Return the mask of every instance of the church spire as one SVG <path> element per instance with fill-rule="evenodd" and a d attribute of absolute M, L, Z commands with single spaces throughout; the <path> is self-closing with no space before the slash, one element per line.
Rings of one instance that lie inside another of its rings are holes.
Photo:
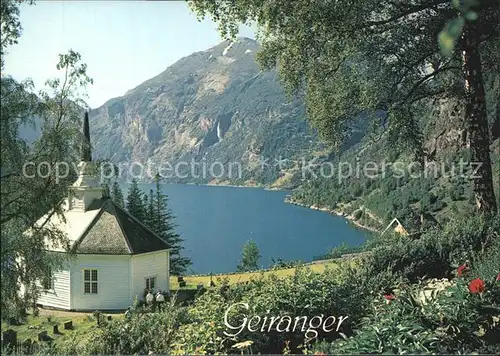
<path fill-rule="evenodd" d="M 84 139 L 82 147 L 82 161 L 85 162 L 92 162 L 91 153 L 90 135 L 89 128 L 89 114 L 87 110 L 85 113 L 83 127 L 83 131 Z"/>
<path fill-rule="evenodd" d="M 91 156 L 91 151 L 89 127 L 89 113 L 85 112 L 83 124 L 83 137 L 81 162 L 78 164 L 79 174 L 77 179 L 73 185 L 69 187 L 68 210 L 86 211 L 94 200 L 101 199 L 104 195 L 105 191 L 103 187 L 96 178 Z"/>

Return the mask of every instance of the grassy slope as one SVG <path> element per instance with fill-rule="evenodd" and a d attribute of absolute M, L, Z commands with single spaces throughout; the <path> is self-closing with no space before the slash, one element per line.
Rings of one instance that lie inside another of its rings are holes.
<path fill-rule="evenodd" d="M 43 331 L 47 331 L 48 336 L 54 339 L 55 343 L 63 342 L 68 340 L 73 337 L 77 338 L 79 343 L 85 343 L 89 341 L 85 336 L 89 334 L 89 332 L 97 327 L 95 318 L 87 314 L 83 313 L 80 315 L 61 315 L 56 311 L 49 311 L 50 315 L 43 315 L 37 316 L 29 315 L 26 322 L 21 325 L 9 325 L 4 322 L 1 323 L 1 328 L 2 332 L 11 329 L 17 332 L 17 338 L 18 342 L 30 339 L 33 341 L 38 341 L 38 334 Z M 63 326 L 63 322 L 72 320 L 73 326 L 73 330 L 64 330 Z M 59 330 L 60 334 L 56 335 L 53 334 L 53 325 L 59 325 Z M 112 318 L 124 318 L 123 314 L 114 314 Z"/>
<path fill-rule="evenodd" d="M 291 276 L 296 272 L 297 267 L 289 268 L 271 270 L 250 272 L 244 273 L 224 274 L 211 277 L 216 285 L 220 285 L 226 278 L 229 284 L 243 283 L 261 276 L 269 276 L 270 274 L 274 274 L 281 278 Z M 305 265 L 314 272 L 321 273 L 327 268 L 332 269 L 339 269 L 347 263 L 352 263 L 351 260 L 342 260 L 342 263 L 338 260 L 327 260 Z M 205 287 L 210 285 L 210 275 L 202 275 L 200 276 L 189 276 L 183 277 L 187 284 L 187 285 L 184 289 L 189 289 L 196 288 L 198 284 L 202 283 Z M 176 290 L 180 289 L 176 276 L 170 276 L 170 287 L 172 290 Z"/>

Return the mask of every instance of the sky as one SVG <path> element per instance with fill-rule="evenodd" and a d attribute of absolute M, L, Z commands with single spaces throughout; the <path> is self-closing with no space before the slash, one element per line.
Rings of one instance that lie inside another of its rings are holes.
<path fill-rule="evenodd" d="M 5 68 L 2 75 L 11 75 L 16 81 L 30 78 L 34 81 L 36 89 L 42 89 L 46 80 L 59 76 L 56 66 L 59 54 L 72 49 L 81 54 L 82 60 L 88 67 L 87 71 L 89 76 L 94 79 L 94 84 L 87 88 L 88 97 L 86 100 L 91 108 L 97 108 L 112 98 L 124 95 L 126 91 L 157 75 L 179 59 L 197 51 L 205 50 L 223 41 L 217 31 L 216 24 L 207 18 L 200 23 L 184 1 L 76 1 L 72 0 L 56 1 L 38 0 L 35 5 L 22 4 L 20 8 L 20 18 L 23 31 L 18 43 L 8 48 L 5 58 Z M 255 39 L 254 28 L 242 26 L 239 35 Z"/>

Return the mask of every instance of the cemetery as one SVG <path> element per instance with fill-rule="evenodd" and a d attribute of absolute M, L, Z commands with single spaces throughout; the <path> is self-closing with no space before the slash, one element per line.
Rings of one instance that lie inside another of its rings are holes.
<path fill-rule="evenodd" d="M 1 328 L 2 333 L 1 338 L 2 348 L 7 347 L 14 348 L 22 353 L 31 353 L 36 352 L 37 346 L 41 343 L 53 343 L 63 342 L 73 337 L 77 337 L 79 343 L 86 343 L 90 331 L 105 322 L 109 322 L 114 319 L 124 319 L 124 313 L 117 314 L 103 313 L 96 312 L 92 313 L 66 313 L 58 311 L 52 311 L 44 310 L 42 315 L 28 315 L 26 319 L 23 323 L 17 323 L 12 320 L 10 323 L 2 321 Z"/>

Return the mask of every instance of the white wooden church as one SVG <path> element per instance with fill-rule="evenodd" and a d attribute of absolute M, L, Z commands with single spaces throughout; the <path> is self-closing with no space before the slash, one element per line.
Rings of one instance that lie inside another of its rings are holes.
<path fill-rule="evenodd" d="M 142 299 L 145 290 L 169 292 L 169 249 L 163 240 L 106 196 L 105 190 L 94 176 L 90 172 L 91 159 L 88 114 L 84 118 L 84 135 L 88 144 L 83 150 L 82 160 L 79 164 L 79 177 L 69 189 L 68 197 L 63 200 L 64 218 L 55 214 L 48 221 L 49 226 L 65 232 L 70 242 L 69 250 L 75 253 L 70 257 L 67 247 L 50 245 L 48 250 L 65 255 L 65 261 L 62 269 L 50 272 L 50 277 L 43 284 L 43 291 L 37 302 L 40 306 L 67 310 L 83 311 L 104 310 L 122 310 L 133 304 L 135 298 Z M 47 219 L 47 215 L 39 219 L 40 223 Z"/>

